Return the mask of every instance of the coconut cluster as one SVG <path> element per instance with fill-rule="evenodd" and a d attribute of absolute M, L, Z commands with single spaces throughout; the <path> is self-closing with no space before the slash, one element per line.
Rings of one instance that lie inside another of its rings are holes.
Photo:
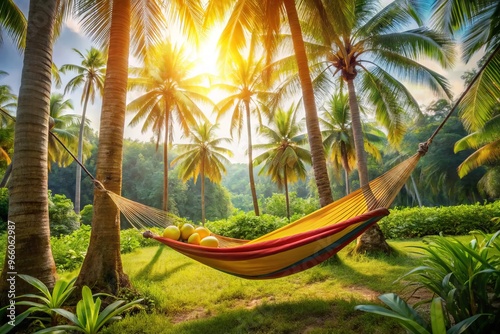
<path fill-rule="evenodd" d="M 163 237 L 166 238 L 186 242 L 192 244 L 208 247 L 218 247 L 219 243 L 218 239 L 214 236 L 212 236 L 210 231 L 206 228 L 202 226 L 195 228 L 192 224 L 186 223 L 180 227 L 173 225 L 166 227 L 163 233 Z"/>

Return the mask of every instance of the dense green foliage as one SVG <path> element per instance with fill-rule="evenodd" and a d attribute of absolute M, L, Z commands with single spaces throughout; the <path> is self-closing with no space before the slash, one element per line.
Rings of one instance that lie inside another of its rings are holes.
<path fill-rule="evenodd" d="M 384 234 L 387 238 L 399 238 L 401 239 L 422 237 L 428 235 L 438 235 L 442 233 L 446 235 L 462 235 L 467 234 L 471 231 L 478 230 L 486 232 L 492 232 L 498 227 L 492 218 L 500 217 L 500 200 L 493 203 L 485 205 L 478 204 L 472 205 L 465 205 L 446 207 L 421 207 L 393 209 L 390 214 L 382 219 L 379 224 Z"/>
<path fill-rule="evenodd" d="M 49 209 L 50 229 L 51 235 L 56 237 L 61 235 L 65 235 L 69 234 L 78 229 L 79 225 L 79 216 L 75 213 L 72 201 L 65 196 L 66 195 L 58 194 L 52 195 L 49 191 Z"/>
<path fill-rule="evenodd" d="M 492 236 L 482 235 L 476 236 L 467 244 L 451 238 L 433 237 L 427 239 L 428 245 L 419 247 L 419 252 L 423 257 L 423 266 L 416 268 L 402 278 L 414 282 L 416 288 L 426 288 L 444 301 L 447 314 L 447 318 L 452 318 L 454 323 L 458 323 L 474 315 L 480 314 L 484 315 L 479 322 L 475 322 L 469 333 L 493 333 L 500 328 L 500 307 L 499 303 L 500 297 L 500 240 L 500 230 Z"/>
<path fill-rule="evenodd" d="M 86 204 L 80 212 L 80 223 L 86 225 L 91 225 L 92 221 L 93 213 L 93 205 L 89 204 L 87 206 Z"/>
<path fill-rule="evenodd" d="M 251 212 L 249 213 L 239 213 L 226 220 L 222 220 L 210 222 L 207 222 L 206 226 L 214 233 L 225 236 L 234 238 L 251 240 L 268 233 L 287 224 L 288 220 L 284 218 L 280 218 L 266 214 L 256 216 Z"/>
<path fill-rule="evenodd" d="M 59 271 L 70 271 L 76 269 L 81 265 L 86 254 L 90 239 L 91 227 L 88 225 L 82 225 L 79 229 L 68 235 L 62 235 L 58 237 L 51 237 L 51 246 L 56 266 Z M 150 246 L 156 243 L 152 240 L 143 238 L 141 233 L 134 229 L 121 230 L 121 253 L 129 253 L 140 247 Z M 160 233 L 160 230 L 152 229 L 158 233 Z"/>
<path fill-rule="evenodd" d="M 319 202 L 317 198 L 302 198 L 298 197 L 296 192 L 289 192 L 291 211 L 291 221 L 294 221 L 320 208 Z M 281 217 L 286 217 L 286 209 L 285 198 L 284 194 L 275 193 L 271 197 L 264 199 L 263 212 L 274 216 Z"/>
<path fill-rule="evenodd" d="M 412 270 L 400 278 L 408 283 L 415 291 L 424 289 L 436 296 L 432 300 L 423 300 L 424 303 L 431 303 L 430 313 L 431 323 L 423 319 L 417 312 L 398 296 L 394 294 L 386 294 L 379 297 L 391 310 L 372 305 L 360 305 L 355 308 L 365 311 L 397 319 L 400 324 L 411 333 L 460 333 L 468 328 L 467 333 L 496 333 L 500 325 L 500 307 L 498 302 L 500 298 L 500 240 L 500 231 L 490 236 L 483 233 L 473 238 L 469 243 L 463 243 L 456 239 L 437 236 L 426 239 L 427 245 L 423 246 L 415 246 L 423 260 L 423 265 Z"/>

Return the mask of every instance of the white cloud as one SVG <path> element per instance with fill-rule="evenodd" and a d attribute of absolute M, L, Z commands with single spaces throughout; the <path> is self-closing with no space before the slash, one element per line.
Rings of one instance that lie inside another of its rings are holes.
<path fill-rule="evenodd" d="M 78 34 L 83 35 L 83 34 L 80 23 L 75 19 L 72 17 L 70 17 L 65 23 L 66 27 L 72 31 Z"/>

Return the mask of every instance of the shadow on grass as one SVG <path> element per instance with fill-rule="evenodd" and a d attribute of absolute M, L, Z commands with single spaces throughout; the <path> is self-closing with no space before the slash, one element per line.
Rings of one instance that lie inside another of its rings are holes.
<path fill-rule="evenodd" d="M 192 263 L 186 263 L 179 265 L 174 268 L 164 272 L 160 273 L 152 274 L 154 267 L 160 258 L 162 254 L 166 247 L 167 246 L 160 246 L 157 250 L 155 254 L 152 258 L 150 262 L 143 267 L 133 278 L 140 280 L 155 281 L 162 281 L 167 279 L 174 274 L 188 266 Z"/>
<path fill-rule="evenodd" d="M 301 301 L 265 304 L 249 309 L 230 310 L 211 317 L 183 322 L 175 325 L 171 323 L 165 315 L 156 314 L 152 315 L 142 314 L 134 317 L 126 318 L 108 328 L 104 333 L 145 333 L 184 334 L 204 334 L 271 333 L 292 333 L 340 334 L 369 333 L 377 334 L 388 333 L 403 333 L 395 323 L 390 319 L 354 310 L 355 305 L 367 303 L 365 301 L 336 299 L 327 300 L 315 299 L 305 299 Z"/>
<path fill-rule="evenodd" d="M 313 283 L 320 280 L 333 279 L 342 283 L 342 285 L 347 287 L 351 286 L 355 287 L 360 286 L 372 290 L 374 295 L 382 294 L 382 293 L 396 289 L 403 288 L 402 284 L 394 282 L 395 280 L 408 272 L 413 267 L 405 265 L 401 259 L 389 259 L 385 257 L 377 259 L 360 255 L 355 258 L 351 257 L 336 257 L 328 260 L 319 265 L 320 270 L 311 272 L 311 282 Z M 375 260 L 379 261 L 379 266 L 371 264 Z M 313 277 L 314 275 L 320 278 Z"/>

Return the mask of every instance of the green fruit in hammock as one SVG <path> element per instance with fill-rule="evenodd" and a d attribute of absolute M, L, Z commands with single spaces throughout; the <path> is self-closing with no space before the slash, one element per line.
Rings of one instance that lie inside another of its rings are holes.
<path fill-rule="evenodd" d="M 181 233 L 178 227 L 174 225 L 172 225 L 167 227 L 166 227 L 163 233 L 163 237 L 166 238 L 170 239 L 177 240 L 180 238 Z"/>
<path fill-rule="evenodd" d="M 195 228 L 195 233 L 198 233 L 200 235 L 200 239 L 202 239 L 210 235 L 210 231 L 206 228 L 202 226 Z"/>
<path fill-rule="evenodd" d="M 193 244 L 198 245 L 200 244 L 200 235 L 198 233 L 194 233 L 190 235 L 187 241 L 189 244 Z"/>
<path fill-rule="evenodd" d="M 184 240 L 188 240 L 189 236 L 193 234 L 195 230 L 194 226 L 190 224 L 187 223 L 183 225 L 180 230 L 182 239 Z"/>
<path fill-rule="evenodd" d="M 202 246 L 209 247 L 215 247 L 215 248 L 219 246 L 219 242 L 217 238 L 214 236 L 207 236 L 200 241 L 200 245 Z"/>

